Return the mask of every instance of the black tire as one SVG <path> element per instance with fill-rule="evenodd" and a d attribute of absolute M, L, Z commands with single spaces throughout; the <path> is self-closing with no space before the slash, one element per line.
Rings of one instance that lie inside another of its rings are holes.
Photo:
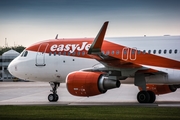
<path fill-rule="evenodd" d="M 60 97 L 56 94 L 54 95 L 55 97 L 54 101 L 57 102 L 59 98 Z"/>
<path fill-rule="evenodd" d="M 56 94 L 49 94 L 48 99 L 50 102 L 57 102 L 59 98 L 60 97 Z"/>
<path fill-rule="evenodd" d="M 154 92 L 150 91 L 146 91 L 148 92 L 150 96 L 150 100 L 149 103 L 154 103 L 155 99 L 156 101 L 156 96 Z"/>
<path fill-rule="evenodd" d="M 55 97 L 53 94 L 49 94 L 48 97 L 49 102 L 53 102 Z"/>
<path fill-rule="evenodd" d="M 146 91 L 140 91 L 137 95 L 137 99 L 139 103 L 149 103 L 150 99 L 150 94 Z"/>

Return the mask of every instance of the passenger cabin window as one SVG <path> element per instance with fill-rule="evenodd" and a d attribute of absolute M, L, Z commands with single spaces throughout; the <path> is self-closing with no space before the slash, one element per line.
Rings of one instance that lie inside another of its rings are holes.
<path fill-rule="evenodd" d="M 153 53 L 156 54 L 156 50 L 153 50 Z"/>
<path fill-rule="evenodd" d="M 106 55 L 109 55 L 109 51 L 106 51 Z"/>
<path fill-rule="evenodd" d="M 158 53 L 161 54 L 161 50 L 159 50 Z"/>
<path fill-rule="evenodd" d="M 138 50 L 138 54 L 142 53 L 140 52 L 142 51 Z"/>
<path fill-rule="evenodd" d="M 171 48 L 169 51 L 169 54 L 173 53 L 172 52 Z"/>
<path fill-rule="evenodd" d="M 164 50 L 164 54 L 166 54 L 167 50 Z"/>
<path fill-rule="evenodd" d="M 75 53 L 74 51 L 72 55 L 76 55 L 76 51 Z"/>
<path fill-rule="evenodd" d="M 176 50 L 175 48 L 174 53 L 177 54 L 177 49 Z"/>
<path fill-rule="evenodd" d="M 58 52 L 59 57 L 61 54 L 61 52 Z"/>
<path fill-rule="evenodd" d="M 148 53 L 151 54 L 151 50 L 148 50 Z"/>
<path fill-rule="evenodd" d="M 82 53 L 83 57 L 85 55 L 85 51 L 83 51 Z"/>
<path fill-rule="evenodd" d="M 131 54 L 134 55 L 135 54 L 135 50 L 133 48 Z"/>
<path fill-rule="evenodd" d="M 117 55 L 120 53 L 118 49 L 116 52 Z"/>
<path fill-rule="evenodd" d="M 146 50 L 143 50 L 143 54 L 146 54 Z"/>
<path fill-rule="evenodd" d="M 124 50 L 123 54 L 126 55 L 127 54 L 127 50 Z"/>
<path fill-rule="evenodd" d="M 49 56 L 51 56 L 52 52 L 49 52 Z"/>

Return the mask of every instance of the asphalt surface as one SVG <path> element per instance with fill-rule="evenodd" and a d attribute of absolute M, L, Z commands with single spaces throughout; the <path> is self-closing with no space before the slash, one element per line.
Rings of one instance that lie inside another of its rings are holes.
<path fill-rule="evenodd" d="M 77 97 L 72 95 L 67 91 L 65 82 L 64 84 L 63 82 L 58 89 L 59 101 L 57 102 L 49 102 L 47 98 L 48 96 L 51 92 L 50 91 L 51 87 L 50 87 L 49 83 L 41 82 L 0 82 L 0 105 L 117 105 L 124 106 L 122 105 L 137 106 L 159 106 L 176 107 L 180 107 L 180 89 L 173 93 L 157 96 L 156 95 L 156 99 L 155 103 L 151 104 L 141 104 L 137 102 L 136 98 L 137 94 L 139 91 L 137 87 L 133 85 L 129 84 L 122 84 L 120 88 L 113 89 L 108 91 L 104 94 L 99 95 L 91 97 Z"/>

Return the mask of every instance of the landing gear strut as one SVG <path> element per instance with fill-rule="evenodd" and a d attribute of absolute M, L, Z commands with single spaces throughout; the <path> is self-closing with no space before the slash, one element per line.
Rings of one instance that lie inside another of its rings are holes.
<path fill-rule="evenodd" d="M 139 103 L 153 103 L 155 101 L 156 97 L 154 92 L 150 91 L 140 91 L 137 95 L 137 99 Z"/>
<path fill-rule="evenodd" d="M 49 82 L 51 87 L 52 87 L 52 90 L 49 90 L 53 93 L 51 94 L 49 94 L 48 99 L 50 102 L 57 102 L 59 98 L 59 96 L 57 94 L 57 89 L 60 85 L 60 83 L 58 82 Z"/>
<path fill-rule="evenodd" d="M 156 97 L 154 92 L 150 91 L 146 91 L 146 84 L 145 75 L 142 71 L 138 71 L 135 73 L 135 77 L 134 84 L 142 89 L 142 91 L 140 91 L 137 95 L 137 99 L 139 103 L 153 103 L 155 101 Z"/>

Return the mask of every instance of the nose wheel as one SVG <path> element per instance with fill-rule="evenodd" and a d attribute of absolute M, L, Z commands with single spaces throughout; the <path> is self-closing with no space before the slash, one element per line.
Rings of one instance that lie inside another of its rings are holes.
<path fill-rule="evenodd" d="M 60 85 L 60 83 L 58 82 L 49 82 L 51 87 L 52 87 L 52 90 L 49 91 L 52 92 L 52 93 L 48 95 L 48 100 L 51 102 L 57 102 L 59 98 L 59 96 L 57 94 L 57 89 Z"/>
<path fill-rule="evenodd" d="M 57 102 L 59 98 L 60 97 L 56 94 L 49 94 L 48 99 L 50 102 Z"/>

